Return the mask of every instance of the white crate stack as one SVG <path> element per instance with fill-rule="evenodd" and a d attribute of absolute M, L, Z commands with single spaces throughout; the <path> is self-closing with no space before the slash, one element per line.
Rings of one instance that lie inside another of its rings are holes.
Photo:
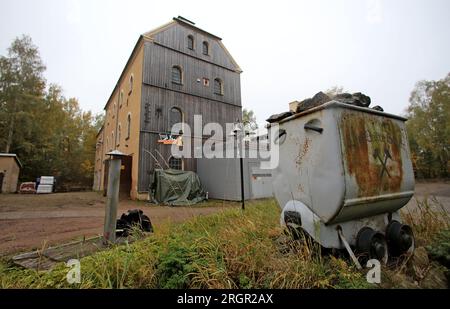
<path fill-rule="evenodd" d="M 53 187 L 55 183 L 55 178 L 52 176 L 42 176 L 41 175 L 40 180 L 36 193 L 39 194 L 48 193 L 52 193 L 53 191 Z"/>

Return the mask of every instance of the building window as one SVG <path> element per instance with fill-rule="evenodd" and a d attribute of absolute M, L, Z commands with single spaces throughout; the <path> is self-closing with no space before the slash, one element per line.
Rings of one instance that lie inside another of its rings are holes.
<path fill-rule="evenodd" d="M 172 82 L 178 84 L 182 85 L 182 71 L 180 67 L 178 66 L 173 66 L 172 69 Z"/>
<path fill-rule="evenodd" d="M 204 41 L 202 45 L 202 53 L 205 55 L 209 55 L 209 46 L 208 42 Z"/>
<path fill-rule="evenodd" d="M 188 49 L 193 50 L 194 50 L 194 37 L 191 35 L 190 35 L 187 37 L 188 41 Z"/>
<path fill-rule="evenodd" d="M 182 159 L 180 158 L 176 158 L 172 156 L 172 157 L 169 158 L 169 167 L 172 169 L 178 170 L 182 170 Z"/>
<path fill-rule="evenodd" d="M 170 109 L 169 118 L 169 127 L 168 129 L 170 132 L 174 124 L 178 123 L 182 123 L 183 119 L 182 111 L 178 108 L 177 107 L 173 107 Z"/>
<path fill-rule="evenodd" d="M 118 127 L 117 142 L 117 146 L 121 145 L 120 144 L 121 134 L 121 124 L 119 123 Z"/>
<path fill-rule="evenodd" d="M 127 118 L 127 135 L 126 139 L 129 139 L 130 138 L 131 126 L 131 115 L 132 114 L 128 113 Z"/>
<path fill-rule="evenodd" d="M 129 89 L 129 94 L 131 94 L 133 90 L 133 86 L 134 78 L 132 73 L 130 76 L 129 82 L 129 86 L 130 90 Z"/>
<path fill-rule="evenodd" d="M 112 148 L 115 143 L 114 131 L 113 133 L 112 131 L 112 135 L 110 136 L 112 136 L 111 143 L 111 151 L 112 149 Z"/>
<path fill-rule="evenodd" d="M 217 78 L 214 81 L 214 93 L 219 95 L 223 95 L 223 83 L 221 79 Z"/>
<path fill-rule="evenodd" d="M 112 116 L 113 120 L 115 117 L 117 105 L 115 101 L 114 103 L 113 105 Z"/>
<path fill-rule="evenodd" d="M 123 90 L 121 90 L 119 98 L 119 106 L 121 109 L 123 102 L 123 98 L 124 94 L 123 96 Z"/>
<path fill-rule="evenodd" d="M 209 87 L 209 79 L 207 78 L 203 78 L 203 85 L 207 87 Z"/>

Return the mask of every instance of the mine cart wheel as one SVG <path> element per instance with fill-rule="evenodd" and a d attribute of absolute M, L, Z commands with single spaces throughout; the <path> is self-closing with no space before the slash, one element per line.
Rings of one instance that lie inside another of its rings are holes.
<path fill-rule="evenodd" d="M 408 254 L 412 254 L 414 250 L 415 245 L 415 241 L 414 237 L 413 232 L 410 226 L 402 224 L 400 222 L 393 220 L 388 225 L 386 229 L 386 233 L 387 241 L 390 253 L 395 256 L 399 256 L 406 253 Z"/>
<path fill-rule="evenodd" d="M 374 230 L 369 227 L 363 227 L 358 233 L 356 241 L 356 249 L 362 258 L 364 263 L 370 259 L 376 259 L 385 264 L 387 263 L 388 257 L 388 246 L 385 238 L 383 234 Z"/>

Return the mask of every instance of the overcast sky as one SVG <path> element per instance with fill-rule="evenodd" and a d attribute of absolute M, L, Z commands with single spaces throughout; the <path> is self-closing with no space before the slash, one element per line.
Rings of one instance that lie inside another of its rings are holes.
<path fill-rule="evenodd" d="M 223 42 L 243 70 L 241 81 L 243 107 L 254 110 L 260 125 L 271 114 L 287 111 L 289 102 L 312 96 L 317 92 L 338 85 L 350 92 L 362 91 L 372 98 L 372 105 L 382 105 L 387 112 L 402 113 L 408 104 L 409 95 L 416 82 L 423 79 L 441 79 L 450 71 L 450 0 L 411 1 L 382 0 L 276 1 L 205 1 L 185 1 L 82 0 L 0 0 L 0 54 L 4 55 L 12 40 L 22 34 L 29 34 L 39 48 L 47 69 L 45 75 L 48 82 L 62 85 L 67 97 L 77 97 L 83 109 L 101 112 L 140 34 L 159 26 L 180 15 L 194 21 L 198 27 L 224 38 Z"/>

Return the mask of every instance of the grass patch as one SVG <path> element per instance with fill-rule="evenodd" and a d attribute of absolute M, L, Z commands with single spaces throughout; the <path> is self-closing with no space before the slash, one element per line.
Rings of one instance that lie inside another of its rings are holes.
<path fill-rule="evenodd" d="M 438 233 L 444 230 L 448 230 L 450 227 L 450 214 L 445 209 L 441 202 L 435 197 L 426 197 L 422 199 L 416 199 L 417 207 L 413 210 L 406 209 L 402 212 L 402 216 L 405 223 L 406 224 L 410 225 L 415 235 L 416 247 L 425 246 L 433 242 Z"/>
<path fill-rule="evenodd" d="M 438 233 L 433 242 L 428 246 L 427 245 L 427 250 L 429 254 L 432 259 L 437 261 L 448 269 L 450 269 L 450 230 L 448 229 L 442 231 Z"/>
<path fill-rule="evenodd" d="M 307 244 L 287 242 L 290 247 L 288 252 L 280 252 L 280 240 L 285 237 L 279 225 L 279 208 L 274 200 L 260 200 L 247 203 L 247 207 L 244 212 L 236 208 L 228 209 L 216 214 L 205 217 L 197 217 L 183 224 L 166 224 L 157 227 L 155 233 L 144 239 L 128 245 L 120 246 L 81 259 L 81 284 L 67 284 L 66 277 L 68 269 L 62 263 L 49 272 L 40 272 L 33 270 L 26 270 L 10 265 L 4 261 L 0 263 L 0 287 L 5 288 L 330 288 L 367 287 L 364 275 L 354 270 L 346 261 L 317 254 L 310 254 L 318 248 Z"/>
<path fill-rule="evenodd" d="M 156 227 L 155 234 L 131 244 L 114 247 L 110 250 L 99 252 L 81 260 L 81 284 L 67 284 L 66 277 L 68 270 L 63 263 L 49 272 L 41 272 L 18 268 L 5 261 L 0 262 L 0 288 L 243 288 L 370 288 L 377 287 L 366 282 L 365 271 L 357 271 L 349 261 L 326 254 L 321 254 L 321 247 L 309 241 L 292 242 L 279 225 L 280 209 L 273 199 L 248 202 L 245 212 L 237 207 L 227 208 L 216 214 L 194 218 L 182 224 L 167 223 Z M 410 213 L 403 214 L 405 221 L 413 227 L 418 244 L 422 246 L 434 243 L 439 231 L 448 229 L 448 216 L 438 215 L 431 204 L 420 204 L 418 208 L 420 212 L 418 218 Z M 382 287 L 399 287 L 395 276 L 404 271 L 400 269 L 383 269 L 383 280 L 389 281 Z M 436 250 L 447 250 L 448 236 L 444 241 Z"/>
<path fill-rule="evenodd" d="M 450 216 L 438 199 L 425 197 L 423 200 L 416 199 L 417 206 L 414 210 L 406 209 L 402 211 L 403 222 L 411 226 L 415 237 L 415 251 L 414 255 L 405 259 L 400 259 L 400 263 L 394 267 L 383 269 L 382 287 L 387 288 L 395 287 L 398 288 L 448 288 L 449 277 L 448 263 L 450 260 L 449 252 L 450 248 Z"/>

